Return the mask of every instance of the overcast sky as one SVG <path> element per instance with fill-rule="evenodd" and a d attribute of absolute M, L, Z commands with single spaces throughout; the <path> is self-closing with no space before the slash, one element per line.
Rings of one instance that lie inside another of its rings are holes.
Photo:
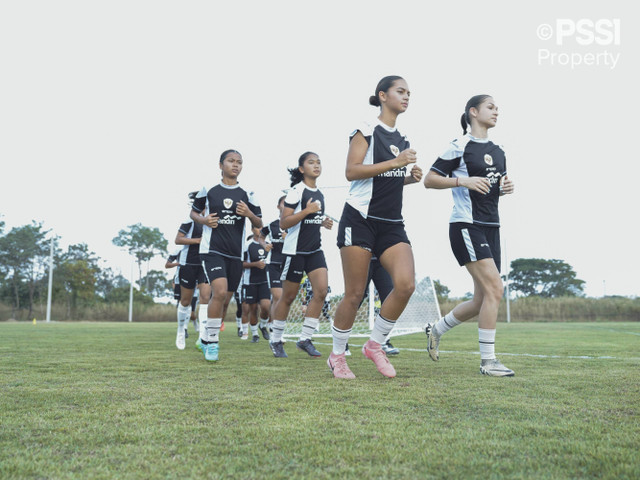
<path fill-rule="evenodd" d="M 234 147 L 244 155 L 241 185 L 258 193 L 266 223 L 276 218 L 275 202 L 288 183 L 287 170 L 306 149 L 318 153 L 324 165 L 319 187 L 347 186 L 344 174 L 349 132 L 379 112 L 367 102 L 380 78 L 393 73 L 405 77 L 411 90 L 411 103 L 396 125 L 418 152 L 420 166 L 426 171 L 451 140 L 460 135 L 459 119 L 468 98 L 479 93 L 492 94 L 501 113 L 489 138 L 503 145 L 517 193 L 501 200 L 502 234 L 509 260 L 532 257 L 561 259 L 573 266 L 589 295 L 640 295 L 638 248 L 638 152 L 634 145 L 640 79 L 638 21 L 631 2 L 555 2 L 469 1 L 441 2 L 436 9 L 421 1 L 170 2 L 130 1 L 29 1 L 0 3 L 0 155 L 3 173 L 0 189 L 0 213 L 8 228 L 38 220 L 62 238 L 62 246 L 84 242 L 110 266 L 129 276 L 128 256 L 110 243 L 120 230 L 136 223 L 159 228 L 172 243 L 180 223 L 188 217 L 187 192 L 219 181 L 218 157 L 223 150 Z M 420 183 L 405 189 L 404 218 L 414 249 L 418 277 L 429 275 L 447 285 L 456 297 L 472 289 L 470 277 L 455 261 L 448 242 L 448 221 L 452 206 L 451 191 L 426 190 Z M 341 266 L 335 242 L 336 230 L 323 233 L 323 246 L 329 262 L 332 290 L 343 291 Z M 339 218 L 346 188 L 326 188 L 330 214 Z M 164 259 L 158 259 L 153 268 L 163 268 Z"/>

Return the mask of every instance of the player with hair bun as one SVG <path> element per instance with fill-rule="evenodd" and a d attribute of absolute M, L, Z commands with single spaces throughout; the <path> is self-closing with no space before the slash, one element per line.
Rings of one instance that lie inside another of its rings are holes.
<path fill-rule="evenodd" d="M 407 82 L 400 76 L 387 76 L 380 80 L 368 103 L 381 109 L 375 122 L 362 125 L 351 134 L 346 166 L 346 178 L 351 182 L 348 196 L 339 225 L 338 240 L 342 261 L 345 290 L 344 298 L 337 306 L 332 329 L 333 349 L 327 363 L 336 378 L 355 378 L 345 361 L 345 350 L 358 308 L 364 295 L 372 256 L 376 256 L 393 281 L 393 290 L 389 293 L 376 317 L 370 338 L 363 347 L 363 355 L 373 361 L 380 374 L 393 378 L 396 374 L 382 347 L 400 315 L 406 306 L 415 288 L 415 270 L 412 249 L 404 228 L 402 213 L 403 190 L 405 185 L 420 182 L 423 171 L 416 165 L 417 157 L 408 140 L 396 128 L 396 118 L 408 108 L 410 93 Z"/>
<path fill-rule="evenodd" d="M 456 306 L 452 311 L 435 323 L 426 325 L 427 349 L 432 360 L 437 361 L 439 357 L 439 343 L 442 335 L 461 323 L 478 316 L 479 347 L 481 358 L 480 373 L 491 376 L 513 376 L 514 372 L 502 364 L 495 356 L 495 341 L 498 310 L 503 294 L 503 284 L 500 276 L 501 258 L 498 203 L 501 196 L 515 192 L 513 182 L 507 177 L 506 158 L 503 149 L 488 139 L 488 130 L 496 125 L 499 109 L 490 95 L 476 95 L 467 102 L 461 121 L 464 136 L 453 141 L 446 150 L 435 162 L 423 181 L 426 188 L 443 189 L 452 188 L 454 203 L 449 232 L 451 247 L 460 266 L 465 266 L 473 280 L 474 286 L 473 298 Z M 468 125 L 472 129 L 467 133 Z"/>

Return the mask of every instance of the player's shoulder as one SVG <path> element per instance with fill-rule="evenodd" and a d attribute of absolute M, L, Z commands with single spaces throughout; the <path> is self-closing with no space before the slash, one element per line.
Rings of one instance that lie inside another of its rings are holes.
<path fill-rule="evenodd" d="M 456 138 L 450 141 L 445 150 L 440 156 L 441 159 L 446 160 L 450 160 L 462 157 L 468 144 L 470 140 L 470 136 L 465 135 L 464 136 Z"/>
<path fill-rule="evenodd" d="M 372 121 L 368 120 L 363 120 L 357 125 L 355 129 L 353 129 L 349 136 L 351 139 L 358 131 L 366 138 L 372 136 L 376 126 L 377 126 L 377 122 Z"/>

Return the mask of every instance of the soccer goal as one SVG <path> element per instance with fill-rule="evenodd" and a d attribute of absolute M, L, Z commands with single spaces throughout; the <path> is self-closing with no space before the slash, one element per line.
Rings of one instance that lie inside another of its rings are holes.
<path fill-rule="evenodd" d="M 423 331 L 426 323 L 437 321 L 440 317 L 440 309 L 431 277 L 426 277 L 420 281 L 416 283 L 416 288 L 408 304 L 403 313 L 397 321 L 391 336 L 405 335 Z M 375 317 L 379 310 L 380 304 L 375 288 L 371 282 L 367 296 L 358 310 L 352 331 L 351 337 L 368 337 L 372 330 Z M 302 286 L 296 298 L 292 304 L 286 325 L 284 336 L 288 338 L 298 338 L 301 332 L 306 308 L 306 292 Z M 320 318 L 320 323 L 314 337 L 330 337 L 333 319 L 337 303 L 342 299 L 342 295 L 333 295 L 329 294 Z"/>

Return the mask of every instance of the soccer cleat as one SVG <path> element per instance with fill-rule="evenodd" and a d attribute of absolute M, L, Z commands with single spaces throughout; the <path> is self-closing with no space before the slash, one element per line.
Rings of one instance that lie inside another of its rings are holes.
<path fill-rule="evenodd" d="M 257 335 L 253 335 L 252 338 L 251 342 L 253 343 L 257 343 L 260 339 L 261 338 Z"/>
<path fill-rule="evenodd" d="M 486 360 L 481 360 L 480 373 L 485 375 L 498 377 L 511 376 L 515 375 L 514 371 L 506 367 L 497 359 L 484 359 Z"/>
<path fill-rule="evenodd" d="M 365 357 L 373 361 L 376 367 L 381 374 L 389 378 L 392 378 L 396 376 L 396 372 L 394 368 L 387 358 L 387 357 L 380 344 L 369 339 L 362 347 L 362 351 Z"/>
<path fill-rule="evenodd" d="M 242 328 L 240 327 L 237 328 L 237 333 L 238 337 L 242 337 L 243 333 L 242 332 Z"/>
<path fill-rule="evenodd" d="M 203 350 L 203 346 L 199 337 L 195 343 L 196 348 L 201 351 Z"/>
<path fill-rule="evenodd" d="M 185 339 L 189 337 L 187 329 L 185 327 L 184 333 Z"/>
<path fill-rule="evenodd" d="M 278 342 L 272 343 L 269 344 L 272 351 L 274 355 L 274 357 L 281 358 L 287 358 L 288 356 L 284 350 L 284 345 L 282 341 Z"/>
<path fill-rule="evenodd" d="M 241 340 L 247 340 L 248 338 L 248 333 L 244 333 L 244 331 L 241 336 Z"/>
<path fill-rule="evenodd" d="M 436 334 L 435 329 L 435 323 L 427 323 L 425 328 L 425 332 L 427 336 L 427 351 L 430 357 L 434 361 L 438 361 L 439 357 L 439 346 L 440 336 Z"/>
<path fill-rule="evenodd" d="M 193 318 L 195 319 L 192 319 L 193 324 L 196 331 L 199 331 L 199 323 L 197 318 Z"/>
<path fill-rule="evenodd" d="M 337 355 L 332 352 L 329 356 L 327 363 L 335 378 L 352 379 L 357 378 L 349 368 L 346 362 L 345 354 Z"/>
<path fill-rule="evenodd" d="M 176 347 L 180 350 L 184 350 L 185 348 L 185 335 L 184 331 L 179 331 L 177 332 L 176 341 Z"/>
<path fill-rule="evenodd" d="M 270 336 L 268 327 L 264 326 L 266 327 L 259 327 L 263 337 L 266 340 L 270 340 Z"/>
<path fill-rule="evenodd" d="M 382 345 L 382 348 L 386 355 L 398 355 L 399 353 L 399 349 L 395 347 L 388 341 L 386 343 Z"/>
<path fill-rule="evenodd" d="M 203 346 L 203 350 L 205 358 L 208 361 L 218 361 L 219 345 L 216 341 L 216 343 L 211 343 L 204 345 Z"/>
<path fill-rule="evenodd" d="M 305 351 L 309 356 L 314 357 L 320 357 L 321 353 L 317 350 L 310 339 L 307 339 L 296 342 L 296 347 L 300 350 Z"/>
<path fill-rule="evenodd" d="M 346 356 L 351 356 L 351 353 L 349 349 L 349 345 L 347 343 L 345 347 L 345 352 L 344 352 Z"/>

